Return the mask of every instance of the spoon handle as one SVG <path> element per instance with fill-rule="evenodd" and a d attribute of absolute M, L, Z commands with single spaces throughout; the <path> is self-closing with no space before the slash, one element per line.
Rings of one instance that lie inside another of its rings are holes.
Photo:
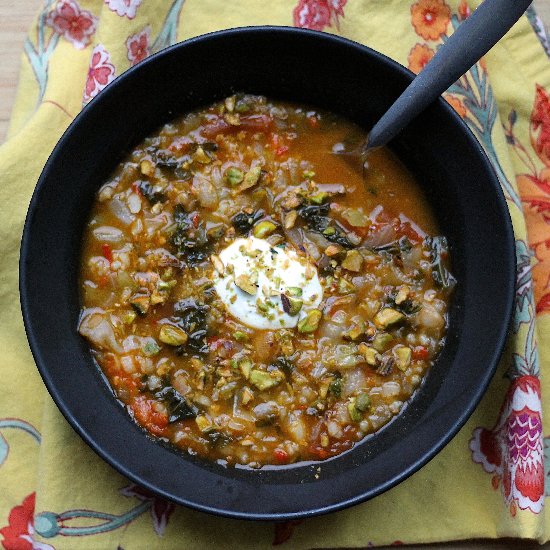
<path fill-rule="evenodd" d="M 497 43 L 520 17 L 531 3 L 532 0 L 484 0 L 480 6 L 468 17 L 439 49 L 436 54 L 370 131 L 365 150 L 385 145 L 392 139 L 432 102 L 465 73 L 493 46 Z"/>

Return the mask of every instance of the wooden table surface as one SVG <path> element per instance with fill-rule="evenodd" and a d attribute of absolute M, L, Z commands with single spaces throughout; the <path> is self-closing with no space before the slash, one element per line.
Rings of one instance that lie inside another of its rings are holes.
<path fill-rule="evenodd" d="M 0 143 L 4 140 L 17 85 L 19 68 L 23 42 L 29 27 L 42 4 L 44 0 L 0 0 L 0 68 L 1 72 L 0 81 Z M 481 550 L 495 550 L 505 548 L 535 549 L 540 547 L 532 542 L 495 541 L 451 543 L 429 546 L 433 550 L 437 548 L 443 549 L 466 550 L 474 548 Z M 550 28 L 550 0 L 534 0 L 534 4 L 546 24 L 547 28 Z M 543 546 L 550 549 L 550 545 Z M 416 548 L 408 546 L 410 550 Z"/>

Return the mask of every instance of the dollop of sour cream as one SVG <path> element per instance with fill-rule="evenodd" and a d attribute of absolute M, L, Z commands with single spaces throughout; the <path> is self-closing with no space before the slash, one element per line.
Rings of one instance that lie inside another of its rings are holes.
<path fill-rule="evenodd" d="M 322 299 L 323 292 L 316 267 L 304 257 L 300 256 L 292 249 L 272 246 L 266 240 L 253 237 L 237 239 L 223 250 L 218 256 L 212 259 L 215 267 L 214 278 L 214 286 L 218 295 L 231 315 L 247 326 L 260 329 L 269 329 L 292 328 L 305 316 L 309 310 L 317 308 Z"/>

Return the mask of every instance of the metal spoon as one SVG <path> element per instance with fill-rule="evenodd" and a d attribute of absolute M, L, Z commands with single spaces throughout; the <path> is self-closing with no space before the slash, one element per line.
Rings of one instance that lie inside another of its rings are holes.
<path fill-rule="evenodd" d="M 533 0 L 485 0 L 458 28 L 440 48 L 430 61 L 374 126 L 368 135 L 367 140 L 355 149 L 355 154 L 359 153 L 363 169 L 368 151 L 386 144 L 390 141 L 419 114 L 474 65 L 490 48 L 496 44 L 521 16 Z"/>

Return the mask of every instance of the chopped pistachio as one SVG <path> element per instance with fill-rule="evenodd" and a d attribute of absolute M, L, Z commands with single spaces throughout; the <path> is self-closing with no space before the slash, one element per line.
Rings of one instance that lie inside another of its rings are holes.
<path fill-rule="evenodd" d="M 395 304 L 399 305 L 406 301 L 409 296 L 410 292 L 410 288 L 406 285 L 402 285 L 404 286 L 401 286 L 395 298 Z"/>
<path fill-rule="evenodd" d="M 375 350 L 381 353 L 387 349 L 388 345 L 392 342 L 393 338 L 390 334 L 381 332 L 381 333 L 376 334 L 372 342 L 372 346 L 373 346 Z"/>
<path fill-rule="evenodd" d="M 188 341 L 188 336 L 185 331 L 180 328 L 173 325 L 165 324 L 161 327 L 159 334 L 159 340 L 164 343 L 173 346 L 178 346 L 183 345 Z"/>
<path fill-rule="evenodd" d="M 124 312 L 121 316 L 122 321 L 123 323 L 128 325 L 133 323 L 136 318 L 137 315 L 135 311 L 134 311 L 129 310 Z"/>
<path fill-rule="evenodd" d="M 364 228 L 369 226 L 371 222 L 368 216 L 360 209 L 350 208 L 343 211 L 342 216 L 351 226 L 356 227 Z"/>
<path fill-rule="evenodd" d="M 358 411 L 363 412 L 365 412 L 370 406 L 370 399 L 369 395 L 365 392 L 361 392 L 357 397 L 355 401 L 355 407 Z"/>
<path fill-rule="evenodd" d="M 284 312 L 291 316 L 296 316 L 301 311 L 303 304 L 303 300 L 282 294 L 281 295 L 281 300 Z"/>
<path fill-rule="evenodd" d="M 342 247 L 338 245 L 332 244 L 326 248 L 324 252 L 326 256 L 331 257 L 337 256 L 339 254 L 343 251 Z"/>
<path fill-rule="evenodd" d="M 291 331 L 286 330 L 282 330 L 277 332 L 281 347 L 281 351 L 284 355 L 288 357 L 294 353 L 294 348 Z"/>
<path fill-rule="evenodd" d="M 177 283 L 178 282 L 174 279 L 167 281 L 160 279 L 158 283 L 158 289 L 162 291 L 168 291 L 172 289 Z"/>
<path fill-rule="evenodd" d="M 341 264 L 343 268 L 347 269 L 349 271 L 358 272 L 362 269 L 363 259 L 360 253 L 356 250 L 349 250 L 346 255 L 346 257 Z"/>
<path fill-rule="evenodd" d="M 384 308 L 375 315 L 374 320 L 375 325 L 379 328 L 386 328 L 390 326 L 394 325 L 400 322 L 404 319 L 404 315 L 400 312 L 392 308 Z"/>
<path fill-rule="evenodd" d="M 242 182 L 244 178 L 244 174 L 241 170 L 236 167 L 230 167 L 225 170 L 224 177 L 226 183 L 233 187 L 237 186 Z"/>
<path fill-rule="evenodd" d="M 209 419 L 204 415 L 198 415 L 195 419 L 195 421 L 199 429 L 202 433 L 205 433 L 210 431 L 214 428 L 213 427 Z"/>
<path fill-rule="evenodd" d="M 395 349 L 395 354 L 397 361 L 397 366 L 401 371 L 405 371 L 410 364 L 411 360 L 412 352 L 410 348 L 405 346 L 402 346 Z"/>
<path fill-rule="evenodd" d="M 330 226 L 327 227 L 327 228 L 322 231 L 323 235 L 327 236 L 331 236 L 335 234 L 336 233 L 336 229 L 334 227 Z"/>
<path fill-rule="evenodd" d="M 291 229 L 295 224 L 298 215 L 296 210 L 291 210 L 291 211 L 287 213 L 284 219 L 284 225 L 285 229 Z"/>
<path fill-rule="evenodd" d="M 150 297 L 145 295 L 135 295 L 130 299 L 130 303 L 132 307 L 133 307 L 137 314 L 141 315 L 145 315 L 149 309 L 151 304 Z"/>
<path fill-rule="evenodd" d="M 244 190 L 254 186 L 258 183 L 261 173 L 261 167 L 257 165 L 249 170 L 245 175 L 242 183 L 239 190 Z"/>
<path fill-rule="evenodd" d="M 250 382 L 255 386 L 261 391 L 272 388 L 282 382 L 285 378 L 284 374 L 278 370 L 274 370 L 269 372 L 256 369 L 250 370 Z"/>
<path fill-rule="evenodd" d="M 195 151 L 194 156 L 194 160 L 202 164 L 207 164 L 211 162 L 212 160 L 210 156 L 206 153 L 202 146 L 199 145 Z"/>
<path fill-rule="evenodd" d="M 376 349 L 372 347 L 367 346 L 364 342 L 358 345 L 358 351 L 364 356 L 367 363 L 372 366 L 376 366 L 378 364 L 380 357 Z"/>
<path fill-rule="evenodd" d="M 144 344 L 142 348 L 142 352 L 147 356 L 153 356 L 159 353 L 161 349 L 160 347 L 155 340 L 151 338 Z"/>
<path fill-rule="evenodd" d="M 311 203 L 319 205 L 322 204 L 328 199 L 329 195 L 327 192 L 319 192 L 309 198 Z"/>
<path fill-rule="evenodd" d="M 234 94 L 233 96 L 227 97 L 224 102 L 225 107 L 230 114 L 234 111 L 236 102 L 236 97 Z"/>
<path fill-rule="evenodd" d="M 249 378 L 252 366 L 252 362 L 249 358 L 245 357 L 240 360 L 239 359 L 238 365 L 241 372 L 246 379 L 248 379 Z"/>
<path fill-rule="evenodd" d="M 359 322 L 353 324 L 351 328 L 343 333 L 343 338 L 354 341 L 359 339 L 365 332 L 365 322 Z"/>
<path fill-rule="evenodd" d="M 320 321 L 322 317 L 322 313 L 319 309 L 310 310 L 304 318 L 298 322 L 297 328 L 299 333 L 313 333 L 318 327 Z"/>
<path fill-rule="evenodd" d="M 346 278 L 341 277 L 338 281 L 338 290 L 340 294 L 349 294 L 354 293 L 356 289 L 354 285 L 345 279 Z"/>
<path fill-rule="evenodd" d="M 253 274 L 242 274 L 235 278 L 235 285 L 240 289 L 248 294 L 252 295 L 256 294 L 257 290 L 256 284 L 258 279 L 257 272 L 256 274 L 252 273 Z"/>
<path fill-rule="evenodd" d="M 303 172 L 303 177 L 310 180 L 314 178 L 315 176 L 315 172 L 310 170 L 307 170 Z"/>
<path fill-rule="evenodd" d="M 154 164 L 149 160 L 145 159 L 141 161 L 140 166 L 140 170 L 142 174 L 148 176 L 152 176 L 154 172 L 155 168 Z"/>
<path fill-rule="evenodd" d="M 248 336 L 245 332 L 241 331 L 236 331 L 233 333 L 233 337 L 236 341 L 241 342 L 245 342 L 248 340 Z"/>
<path fill-rule="evenodd" d="M 212 254 L 210 258 L 215 269 L 221 276 L 224 276 L 225 268 L 224 270 L 224 265 L 219 256 Z"/>
<path fill-rule="evenodd" d="M 245 386 L 242 391 L 242 401 L 243 405 L 245 405 L 249 403 L 254 397 L 254 395 L 251 389 Z"/>
<path fill-rule="evenodd" d="M 353 422 L 359 422 L 362 420 L 362 416 L 360 411 L 356 408 L 355 403 L 355 398 L 352 398 L 348 404 L 348 406 L 347 406 L 350 417 Z"/>
<path fill-rule="evenodd" d="M 303 292 L 302 288 L 298 287 L 287 287 L 286 292 L 287 296 L 297 297 L 301 297 L 303 293 Z"/>
<path fill-rule="evenodd" d="M 151 305 L 156 305 L 162 303 L 166 300 L 166 296 L 153 292 L 151 296 L 151 300 L 150 301 Z"/>
<path fill-rule="evenodd" d="M 238 126 L 241 124 L 240 117 L 238 113 L 226 113 L 224 116 L 224 120 L 229 124 L 233 126 Z"/>
<path fill-rule="evenodd" d="M 262 221 L 253 227 L 253 235 L 258 238 L 265 238 L 270 235 L 275 231 L 277 226 L 271 221 Z"/>

